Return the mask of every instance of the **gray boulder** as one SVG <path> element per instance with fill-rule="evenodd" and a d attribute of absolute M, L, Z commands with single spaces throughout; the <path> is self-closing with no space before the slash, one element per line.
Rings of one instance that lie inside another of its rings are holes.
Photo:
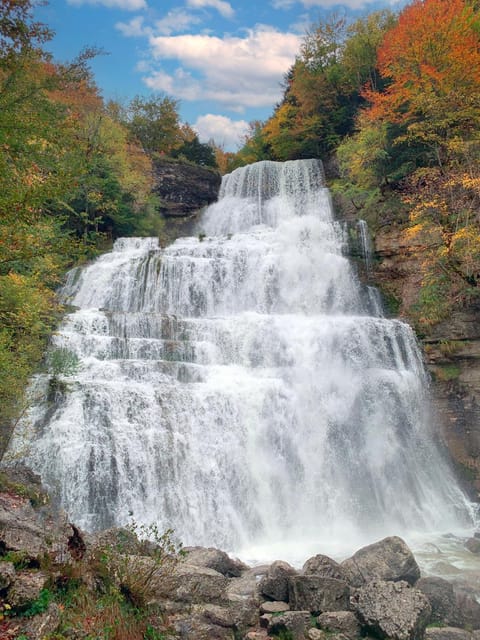
<path fill-rule="evenodd" d="M 243 572 L 250 568 L 240 561 L 229 557 L 226 553 L 218 549 L 201 547 L 186 547 L 182 550 L 185 554 L 185 562 L 192 565 L 206 567 L 214 570 L 227 577 L 237 577 L 241 576 Z"/>
<path fill-rule="evenodd" d="M 265 596 L 270 598 L 275 601 L 283 601 L 288 602 L 288 579 L 292 576 L 296 575 L 297 571 L 287 563 L 282 561 L 274 561 L 269 567 L 265 575 L 261 580 L 259 586 L 260 592 Z"/>
<path fill-rule="evenodd" d="M 465 548 L 469 550 L 471 553 L 476 554 L 480 554 L 480 539 L 476 537 L 472 537 L 474 538 L 469 538 L 465 543 Z"/>
<path fill-rule="evenodd" d="M 267 613 L 272 613 L 285 612 L 290 610 L 290 607 L 288 603 L 281 601 L 269 601 L 263 602 L 260 606 L 260 610 L 262 614 Z"/>
<path fill-rule="evenodd" d="M 352 585 L 358 587 L 374 579 L 389 581 L 405 581 L 412 585 L 420 578 L 420 570 L 412 553 L 406 544 L 401 538 L 395 536 L 386 538 L 380 541 L 364 547 L 358 551 L 350 558 L 342 562 L 341 566 L 350 576 L 349 581 Z"/>
<path fill-rule="evenodd" d="M 289 601 L 291 609 L 304 611 L 307 610 L 316 615 L 325 612 L 346 610 L 350 609 L 349 602 L 350 590 L 346 582 L 332 578 L 313 575 L 302 575 L 300 576 L 291 576 L 288 583 L 289 587 Z"/>
<path fill-rule="evenodd" d="M 38 571 L 22 571 L 17 573 L 14 581 L 8 592 L 8 603 L 15 609 L 23 609 L 39 598 L 41 591 L 45 588 L 48 581 L 48 576 L 42 572 Z"/>
<path fill-rule="evenodd" d="M 268 634 L 279 634 L 283 631 L 289 631 L 295 640 L 305 638 L 305 633 L 311 626 L 311 617 L 309 611 L 289 611 L 291 612 L 286 612 L 281 615 L 272 617 L 268 626 Z"/>
<path fill-rule="evenodd" d="M 234 633 L 232 629 L 217 625 L 205 619 L 203 615 L 196 613 L 184 613 L 169 618 L 176 633 L 176 637 L 186 640 L 234 640 Z"/>
<path fill-rule="evenodd" d="M 427 628 L 425 632 L 425 640 L 472 640 L 472 633 L 455 627 L 442 627 L 440 628 Z"/>
<path fill-rule="evenodd" d="M 225 599 L 224 592 L 228 583 L 228 579 L 217 571 L 204 567 L 200 567 L 179 562 L 171 571 L 166 572 L 159 569 L 150 579 L 149 590 L 153 601 L 166 600 L 191 604 L 204 603 L 210 603 L 217 604 Z"/>
<path fill-rule="evenodd" d="M 361 622 L 369 632 L 380 638 L 388 638 L 392 640 L 418 640 L 422 638 L 431 614 L 431 609 L 428 599 L 422 592 L 403 581 L 399 582 L 389 582 L 378 580 L 374 580 L 359 589 L 351 599 L 351 603 Z"/>
<path fill-rule="evenodd" d="M 13 563 L 9 562 L 0 562 L 0 592 L 8 589 L 13 582 L 15 578 L 16 574 L 15 569 Z"/>
<path fill-rule="evenodd" d="M 303 566 L 302 571 L 303 575 L 317 575 L 343 580 L 348 582 L 348 574 L 339 563 L 325 555 L 319 554 L 307 560 Z"/>
<path fill-rule="evenodd" d="M 427 598 L 431 606 L 431 615 L 429 623 L 435 623 L 454 624 L 456 619 L 456 598 L 452 584 L 446 580 L 439 577 L 426 577 L 416 581 L 415 588 L 420 590 Z"/>
<path fill-rule="evenodd" d="M 453 618 L 452 624 L 459 626 L 467 626 L 474 630 L 480 630 L 480 605 L 474 597 L 467 591 L 460 589 L 455 589 L 455 614 Z"/>
<path fill-rule="evenodd" d="M 361 626 L 355 614 L 350 611 L 335 611 L 321 614 L 318 618 L 317 622 L 321 629 L 330 632 L 340 633 L 352 640 L 355 640 L 361 636 Z"/>

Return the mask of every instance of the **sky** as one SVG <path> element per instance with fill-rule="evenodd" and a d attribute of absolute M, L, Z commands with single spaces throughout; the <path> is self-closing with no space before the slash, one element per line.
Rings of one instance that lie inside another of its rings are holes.
<path fill-rule="evenodd" d="M 235 150 L 239 148 L 252 120 L 266 120 L 282 96 L 282 80 L 298 53 L 306 29 L 335 12 L 352 20 L 378 9 L 388 7 L 396 9 L 405 3 L 401 0 L 349 0 L 340 6 L 337 0 L 51 0 L 48 4 L 36 10 L 36 18 L 47 24 L 56 34 L 46 47 L 58 61 L 72 60 L 85 46 L 98 47 L 106 53 L 92 61 L 91 67 L 104 98 L 127 101 L 136 95 L 166 94 L 178 100 L 181 120 L 190 124 L 198 133 L 201 141 L 205 142 L 212 139 L 226 150 Z"/>

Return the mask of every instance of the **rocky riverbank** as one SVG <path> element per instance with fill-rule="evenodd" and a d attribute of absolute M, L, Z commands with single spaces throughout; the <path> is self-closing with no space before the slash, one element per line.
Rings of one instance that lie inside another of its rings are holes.
<path fill-rule="evenodd" d="M 309 559 L 300 571 L 282 561 L 252 568 L 216 549 L 193 547 L 180 550 L 173 545 L 170 534 L 160 535 L 152 528 L 154 542 L 140 541 L 134 528 L 112 530 L 92 535 L 84 534 L 48 503 L 48 499 L 34 475 L 22 472 L 20 483 L 17 475 L 4 480 L 0 497 L 0 589 L 1 605 L 0 638 L 18 638 L 34 640 L 93 639 L 149 639 L 183 638 L 194 640 L 265 640 L 269 638 L 325 640 L 354 640 L 367 636 L 405 640 L 478 640 L 480 636 L 480 605 L 468 591 L 438 577 L 422 577 L 416 560 L 404 541 L 397 537 L 390 537 L 363 548 L 340 564 L 321 553 Z M 470 545 L 473 552 L 478 550 L 472 538 Z"/>

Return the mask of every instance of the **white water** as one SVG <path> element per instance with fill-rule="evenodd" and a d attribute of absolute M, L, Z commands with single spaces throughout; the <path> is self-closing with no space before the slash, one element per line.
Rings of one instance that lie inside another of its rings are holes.
<path fill-rule="evenodd" d="M 90 266 L 71 273 L 63 294 L 78 310 L 68 316 L 55 339 L 56 346 L 65 346 L 79 355 L 83 365 L 55 406 L 39 401 L 26 424 L 30 444 L 26 460 L 56 492 L 72 520 L 88 530 L 126 523 L 131 515 L 138 522 L 173 528 L 185 544 L 215 545 L 249 559 L 304 559 L 313 553 L 344 554 L 385 535 L 429 535 L 472 527 L 472 510 L 434 444 L 426 408 L 427 381 L 412 330 L 402 322 L 381 317 L 377 298 L 361 287 L 345 255 L 343 228 L 333 220 L 328 191 L 324 188 L 321 165 L 314 160 L 283 163 L 262 162 L 225 176 L 219 201 L 204 213 L 200 238 L 182 238 L 163 251 L 155 239 L 120 239 L 112 250 Z M 46 388 L 46 378 L 37 378 L 37 389 Z M 19 434 L 14 447 L 21 448 Z"/>

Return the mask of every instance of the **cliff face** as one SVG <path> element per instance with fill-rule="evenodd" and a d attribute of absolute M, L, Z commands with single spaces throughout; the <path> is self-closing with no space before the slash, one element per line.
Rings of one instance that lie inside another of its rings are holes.
<path fill-rule="evenodd" d="M 426 364 L 432 376 L 431 388 L 434 401 L 434 420 L 438 426 L 459 474 L 473 498 L 478 499 L 480 492 L 480 307 L 455 309 L 449 318 L 433 327 L 421 338 Z M 406 238 L 400 226 L 393 223 L 381 227 L 376 234 L 374 245 L 377 259 L 373 279 L 386 295 L 396 298 L 400 303 L 398 314 L 409 322 L 408 310 L 415 301 L 421 284 L 422 260 L 422 248 Z"/>

